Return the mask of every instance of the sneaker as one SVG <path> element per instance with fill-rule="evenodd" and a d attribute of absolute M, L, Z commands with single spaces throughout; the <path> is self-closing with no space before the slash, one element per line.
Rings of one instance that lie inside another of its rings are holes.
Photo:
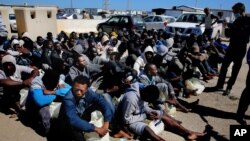
<path fill-rule="evenodd" d="M 224 93 L 222 94 L 225 96 L 226 96 L 230 95 L 231 89 L 226 89 Z"/>

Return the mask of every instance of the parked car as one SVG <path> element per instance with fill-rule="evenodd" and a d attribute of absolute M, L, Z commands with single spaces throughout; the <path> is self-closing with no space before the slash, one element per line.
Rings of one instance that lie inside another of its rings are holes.
<path fill-rule="evenodd" d="M 167 24 L 171 23 L 176 21 L 175 17 L 171 16 L 159 15 L 155 15 L 157 16 L 149 16 L 144 18 L 144 22 L 145 22 L 147 30 L 156 29 L 156 30 L 163 29 L 165 28 Z"/>
<path fill-rule="evenodd" d="M 125 27 L 128 30 L 135 30 L 139 32 L 142 32 L 146 27 L 146 26 L 141 16 L 137 15 L 115 15 L 117 16 L 113 16 L 110 18 L 105 22 L 101 23 L 97 25 L 97 30 L 99 31 L 103 31 L 109 33 L 113 32 L 111 31 L 115 31 L 117 32 L 123 30 Z"/>
<path fill-rule="evenodd" d="M 199 25 L 204 19 L 205 18 L 205 14 L 201 13 L 183 13 L 177 18 L 176 22 L 170 23 L 166 26 L 165 31 L 173 35 L 177 34 L 181 35 L 185 37 L 188 36 L 193 33 L 197 35 L 201 35 L 204 33 L 205 29 L 205 27 L 203 23 L 200 27 Z M 222 29 L 222 24 L 220 23 L 216 23 L 213 25 L 213 29 L 212 38 L 216 38 L 216 39 L 221 35 Z"/>
<path fill-rule="evenodd" d="M 10 28 L 12 32 L 17 32 L 16 18 L 16 17 L 14 13 L 10 14 L 9 15 Z"/>

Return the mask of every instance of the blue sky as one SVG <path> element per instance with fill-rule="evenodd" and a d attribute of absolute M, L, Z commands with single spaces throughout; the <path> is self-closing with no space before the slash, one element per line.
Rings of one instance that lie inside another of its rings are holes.
<path fill-rule="evenodd" d="M 232 5 L 238 2 L 241 2 L 245 4 L 247 9 L 246 11 L 250 14 L 250 0 L 130 0 L 130 9 L 135 10 L 144 10 L 151 11 L 152 8 L 171 8 L 174 6 L 184 5 L 193 6 L 197 5 L 197 7 L 203 8 L 205 7 L 214 8 L 221 9 L 219 8 L 231 10 Z M 30 5 L 56 5 L 62 8 L 70 7 L 71 0 L 0 0 L 1 5 L 2 4 L 22 4 L 26 2 Z M 103 0 L 72 0 L 73 6 L 73 7 L 80 8 L 102 8 L 103 2 Z M 119 9 L 123 10 L 127 9 L 127 2 L 129 0 L 109 0 L 110 2 L 110 9 Z"/>

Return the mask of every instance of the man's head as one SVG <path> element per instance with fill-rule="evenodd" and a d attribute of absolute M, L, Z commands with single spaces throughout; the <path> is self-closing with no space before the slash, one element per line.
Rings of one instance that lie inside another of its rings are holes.
<path fill-rule="evenodd" d="M 204 11 L 204 12 L 207 16 L 210 12 L 209 8 L 205 8 Z"/>
<path fill-rule="evenodd" d="M 44 39 L 40 36 L 38 36 L 37 39 L 37 44 L 41 46 L 42 44 L 43 46 Z"/>
<path fill-rule="evenodd" d="M 78 76 L 74 79 L 72 87 L 72 91 L 74 95 L 76 98 L 80 98 L 84 96 L 88 89 L 90 85 L 90 81 L 89 80 L 86 76 L 80 75 Z"/>
<path fill-rule="evenodd" d="M 85 56 L 81 54 L 82 55 L 78 55 L 77 57 L 76 64 L 76 66 L 80 69 L 86 68 L 84 67 L 87 66 L 88 60 L 86 59 L 89 59 Z"/>
<path fill-rule="evenodd" d="M 141 90 L 140 91 L 140 95 L 143 101 L 145 101 L 151 103 L 155 103 L 159 98 L 160 92 L 157 86 L 153 85 L 149 85 L 147 86 Z"/>
<path fill-rule="evenodd" d="M 67 45 L 71 48 L 73 48 L 75 45 L 75 39 L 73 38 L 69 38 L 68 43 L 67 41 Z"/>
<path fill-rule="evenodd" d="M 147 63 L 149 64 L 146 64 L 144 69 L 147 75 L 154 76 L 156 76 L 158 72 L 156 65 L 151 63 Z"/>
<path fill-rule="evenodd" d="M 53 38 L 53 34 L 50 32 L 48 32 L 47 35 L 47 39 L 52 40 Z"/>
<path fill-rule="evenodd" d="M 62 47 L 60 43 L 61 42 L 55 42 L 54 45 L 55 50 L 57 51 L 61 51 Z"/>
<path fill-rule="evenodd" d="M 47 90 L 49 90 L 53 91 L 57 86 L 59 82 L 60 75 L 57 71 L 53 70 L 47 70 L 44 75 L 42 79 L 44 85 Z"/>
<path fill-rule="evenodd" d="M 245 12 L 245 5 L 244 4 L 239 2 L 240 3 L 236 3 L 232 8 L 234 15 L 235 13 L 235 18 L 239 18 L 237 17 L 242 16 Z"/>
<path fill-rule="evenodd" d="M 16 60 L 13 56 L 9 55 L 6 55 L 2 58 L 2 62 L 3 70 L 5 73 L 7 77 L 11 76 L 15 73 L 16 69 Z"/>

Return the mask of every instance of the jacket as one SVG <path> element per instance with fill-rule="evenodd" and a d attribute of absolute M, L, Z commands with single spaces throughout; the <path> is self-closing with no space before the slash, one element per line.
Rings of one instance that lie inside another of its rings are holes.
<path fill-rule="evenodd" d="M 84 132 L 92 132 L 95 130 L 95 126 L 87 121 L 87 120 L 81 118 L 86 109 L 93 105 L 97 104 L 98 105 L 102 108 L 102 113 L 104 117 L 104 121 L 107 122 L 105 121 L 111 122 L 112 116 L 112 112 L 108 104 L 102 95 L 96 93 L 90 89 L 88 89 L 84 96 L 78 101 L 75 98 L 72 92 L 73 91 L 69 91 L 67 95 L 64 97 L 60 113 L 59 118 L 67 116 L 66 117 L 68 123 L 74 128 Z"/>

